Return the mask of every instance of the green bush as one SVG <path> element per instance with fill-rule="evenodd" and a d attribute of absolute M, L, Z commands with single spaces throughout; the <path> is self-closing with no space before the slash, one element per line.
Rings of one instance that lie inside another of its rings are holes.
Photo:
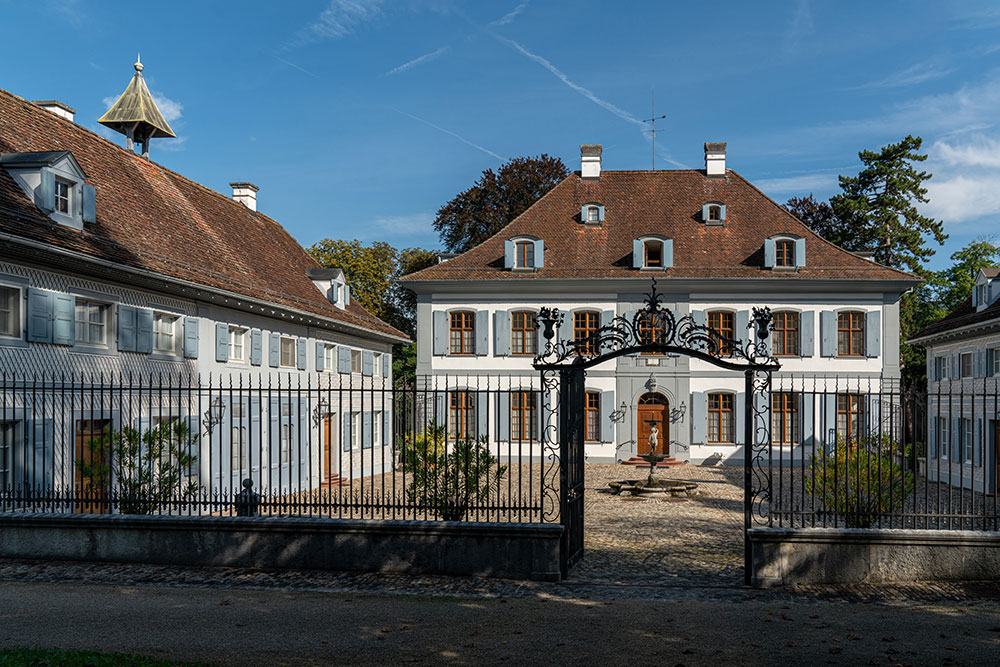
<path fill-rule="evenodd" d="M 898 444 L 886 435 L 846 443 L 838 438 L 834 452 L 819 451 L 810 460 L 805 482 L 808 493 L 822 501 L 825 510 L 841 517 L 849 528 L 868 528 L 874 525 L 879 517 L 908 498 L 914 491 L 914 477 L 907 469 Z"/>
<path fill-rule="evenodd" d="M 486 436 L 476 440 L 467 439 L 448 442 L 445 428 L 432 424 L 421 433 L 404 444 L 404 469 L 411 479 L 406 489 L 408 502 L 433 509 L 442 520 L 459 521 L 465 518 L 471 508 L 489 499 L 497 490 L 508 469 L 506 465 L 500 465 L 497 458 L 489 452 Z"/>
<path fill-rule="evenodd" d="M 89 440 L 90 460 L 76 460 L 75 465 L 80 475 L 89 481 L 89 490 L 111 490 L 111 500 L 122 514 L 153 514 L 171 500 L 186 500 L 194 497 L 202 491 L 200 485 L 184 478 L 196 463 L 196 456 L 191 453 L 197 445 L 198 434 L 191 431 L 185 422 L 163 422 L 143 433 L 136 429 L 127 427 L 117 431 L 107 430 L 99 436 Z"/>

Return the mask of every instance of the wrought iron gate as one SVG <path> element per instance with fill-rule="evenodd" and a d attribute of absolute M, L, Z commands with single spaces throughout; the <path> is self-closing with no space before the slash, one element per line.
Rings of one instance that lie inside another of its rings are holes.
<path fill-rule="evenodd" d="M 770 376 L 780 366 L 770 353 L 771 312 L 769 308 L 754 308 L 747 328 L 754 332 L 744 338 L 727 338 L 690 315 L 678 317 L 662 306 L 654 278 L 643 308 L 630 317 L 618 316 L 586 336 L 556 335 L 562 327 L 573 326 L 557 308 L 541 308 L 538 319 L 545 343 L 532 364 L 541 374 L 542 398 L 542 445 L 544 458 L 542 487 L 545 506 L 544 519 L 561 521 L 564 527 L 560 556 L 563 577 L 582 558 L 584 551 L 584 502 L 585 382 L 587 369 L 618 357 L 639 354 L 678 354 L 700 359 L 720 368 L 743 372 L 745 377 L 745 477 L 744 520 L 745 560 L 750 559 L 746 533 L 756 513 L 764 512 L 770 486 L 765 467 L 765 459 L 770 447 Z M 751 571 L 746 561 L 745 573 Z"/>

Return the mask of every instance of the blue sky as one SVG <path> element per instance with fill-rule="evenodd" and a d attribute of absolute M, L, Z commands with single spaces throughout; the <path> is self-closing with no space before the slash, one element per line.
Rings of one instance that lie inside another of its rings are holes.
<path fill-rule="evenodd" d="M 940 269 L 951 252 L 976 237 L 997 231 L 1000 208 L 1000 7 L 990 2 L 630 2 L 508 0 L 495 2 L 340 0 L 222 3 L 150 3 L 0 0 L 7 58 L 0 70 L 0 86 L 28 99 L 58 99 L 78 109 L 77 122 L 119 141 L 95 121 L 128 83 L 136 53 L 141 50 L 144 74 L 179 139 L 153 141 L 153 159 L 227 195 L 230 181 L 249 180 L 259 185 L 259 208 L 280 221 L 304 246 L 324 237 L 387 241 L 398 246 L 439 247 L 430 224 L 438 207 L 506 158 L 543 152 L 562 157 L 571 169 L 579 169 L 579 143 L 603 143 L 605 169 L 650 169 L 652 147 L 640 121 L 650 117 L 650 95 L 655 89 L 656 113 L 669 116 L 657 126 L 656 167 L 702 167 L 704 141 L 728 141 L 729 165 L 780 202 L 812 192 L 823 199 L 837 192 L 837 175 L 858 172 L 857 152 L 918 133 L 925 142 L 932 200 L 924 212 L 943 219 L 951 238 L 930 265 Z"/>

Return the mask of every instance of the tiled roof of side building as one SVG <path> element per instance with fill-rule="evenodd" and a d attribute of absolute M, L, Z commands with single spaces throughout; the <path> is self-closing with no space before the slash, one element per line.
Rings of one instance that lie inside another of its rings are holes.
<path fill-rule="evenodd" d="M 45 110 L 9 92 L 0 90 L 0 153 L 20 153 L 69 150 L 87 175 L 87 182 L 96 188 L 97 220 L 80 231 L 54 223 L 34 205 L 6 171 L 0 168 L 0 232 L 173 278 L 231 292 L 278 306 L 293 309 L 398 339 L 406 339 L 406 335 L 371 314 L 354 299 L 345 310 L 332 305 L 306 275 L 305 270 L 319 265 L 276 221 L 229 198 L 123 148 L 78 125 Z"/>
<path fill-rule="evenodd" d="M 583 179 L 578 172 L 569 176 L 494 236 L 457 257 L 406 276 L 407 281 L 491 279 L 527 280 L 589 278 L 629 278 L 641 275 L 632 265 L 632 241 L 644 235 L 657 234 L 673 240 L 673 266 L 661 272 L 667 278 L 740 278 L 880 280 L 919 283 L 917 276 L 872 262 L 824 240 L 737 173 L 729 169 L 725 178 L 709 178 L 702 170 L 633 171 L 604 171 L 598 180 Z M 764 268 L 763 240 L 782 233 L 806 238 L 806 265 L 796 271 L 774 271 Z M 544 266 L 533 272 L 514 272 L 504 269 L 504 241 L 520 235 L 542 238 L 545 246 Z M 707 226 L 701 219 L 703 204 L 717 202 L 726 205 L 725 225 Z M 601 225 L 581 224 L 580 208 L 589 202 L 605 206 L 605 219 Z"/>
<path fill-rule="evenodd" d="M 977 312 L 977 308 L 973 305 L 971 295 L 946 316 L 926 327 L 914 335 L 910 337 L 910 341 L 917 341 L 955 332 L 966 327 L 983 324 L 995 320 L 1000 321 L 1000 300 Z"/>

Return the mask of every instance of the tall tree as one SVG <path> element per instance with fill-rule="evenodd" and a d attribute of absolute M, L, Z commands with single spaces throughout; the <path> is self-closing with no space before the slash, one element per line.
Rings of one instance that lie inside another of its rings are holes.
<path fill-rule="evenodd" d="M 919 153 L 923 139 L 909 135 L 898 143 L 887 145 L 878 152 L 865 150 L 858 154 L 864 166 L 857 177 L 839 177 L 842 193 L 831 198 L 831 206 L 837 217 L 848 224 L 858 236 L 859 249 L 873 250 L 875 260 L 883 264 L 917 273 L 923 273 L 923 263 L 935 252 L 927 245 L 926 236 L 942 245 L 946 238 L 941 221 L 919 214 L 916 204 L 928 202 L 923 182 L 932 177 L 929 172 L 916 170 L 914 163 L 925 161 L 928 155 Z"/>
<path fill-rule="evenodd" d="M 825 239 L 834 243 L 848 250 L 854 251 L 864 249 L 859 246 L 860 240 L 850 225 L 846 223 L 837 216 L 829 202 L 817 200 L 811 192 L 807 197 L 794 197 L 789 199 L 785 205 L 786 209 L 807 225 L 810 229 Z"/>
<path fill-rule="evenodd" d="M 951 255 L 952 265 L 943 271 L 935 273 L 927 283 L 933 294 L 933 302 L 941 316 L 953 310 L 971 296 L 976 275 L 982 269 L 1000 266 L 1000 246 L 996 245 L 996 237 L 981 237 Z"/>
<path fill-rule="evenodd" d="M 434 224 L 444 246 L 450 252 L 465 252 L 493 235 L 528 208 L 568 175 L 569 171 L 561 159 L 543 154 L 537 157 L 520 157 L 509 160 L 495 172 L 491 169 L 485 171 L 472 187 L 456 196 L 439 209 Z"/>

